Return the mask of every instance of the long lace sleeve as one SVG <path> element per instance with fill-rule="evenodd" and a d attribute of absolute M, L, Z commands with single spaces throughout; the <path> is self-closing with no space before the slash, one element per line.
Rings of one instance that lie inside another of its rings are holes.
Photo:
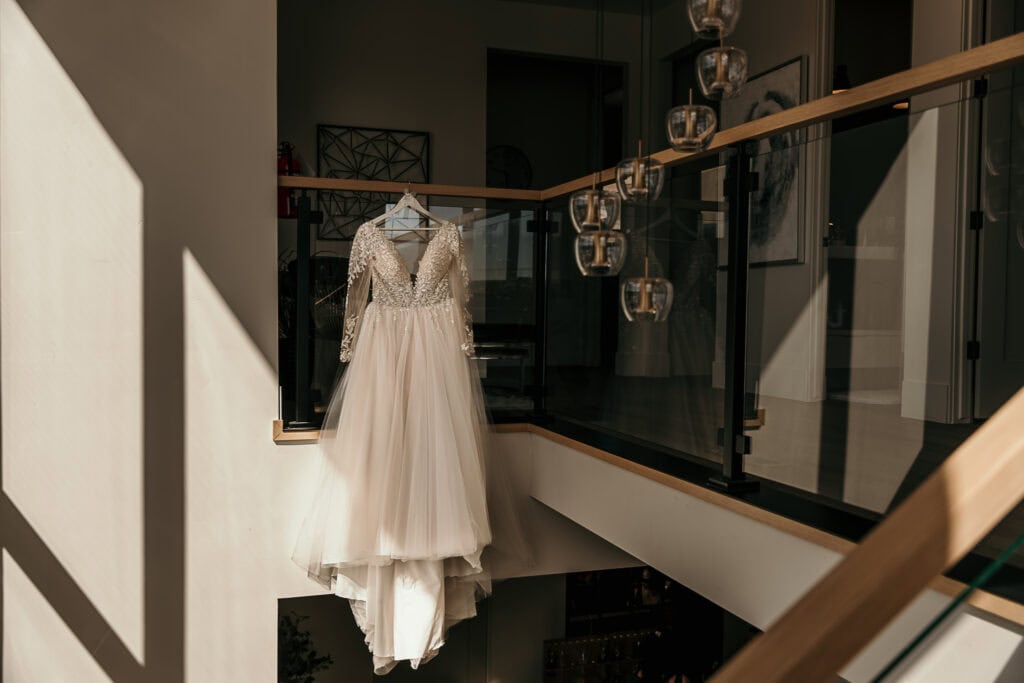
<path fill-rule="evenodd" d="M 468 309 L 470 294 L 469 286 L 470 282 L 469 269 L 466 260 L 464 246 L 458 234 L 453 229 L 454 237 L 451 242 L 453 253 L 453 262 L 449 273 L 451 290 L 457 313 L 461 313 L 462 339 L 461 348 L 466 355 L 471 357 L 475 353 L 472 317 Z"/>
<path fill-rule="evenodd" d="M 351 359 L 354 346 L 358 336 L 364 310 L 366 306 L 371 282 L 370 265 L 370 253 L 366 237 L 366 231 L 362 226 L 357 232 L 352 244 L 349 260 L 348 282 L 344 318 L 344 327 L 340 350 L 340 360 L 348 363 Z"/>

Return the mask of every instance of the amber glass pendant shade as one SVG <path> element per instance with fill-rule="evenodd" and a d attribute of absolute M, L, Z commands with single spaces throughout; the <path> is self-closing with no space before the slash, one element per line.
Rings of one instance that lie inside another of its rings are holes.
<path fill-rule="evenodd" d="M 663 322 L 667 319 L 672 307 L 674 291 L 671 282 L 665 278 L 649 276 L 649 262 L 645 259 L 644 277 L 630 278 L 623 281 L 620 287 L 620 305 L 625 316 L 629 322 L 644 321 Z"/>
<path fill-rule="evenodd" d="M 577 265 L 581 273 L 585 276 L 604 277 L 617 275 L 621 270 L 625 262 L 627 251 L 627 238 L 623 232 L 615 230 L 585 230 L 576 236 L 574 243 L 574 251 Z"/>
<path fill-rule="evenodd" d="M 666 117 L 667 137 L 671 147 L 677 151 L 686 152 L 692 152 L 701 151 L 707 148 L 714 136 L 717 129 L 717 118 L 713 109 L 705 105 L 694 105 L 692 90 L 690 90 L 689 104 L 679 106 L 669 110 Z"/>
<path fill-rule="evenodd" d="M 575 193 L 570 197 L 570 214 L 573 225 L 577 232 L 588 230 L 613 230 L 617 224 L 621 205 L 621 199 L 617 193 L 597 189 L 596 184 L 597 177 L 595 173 L 594 183 L 590 189 L 582 190 Z"/>
<path fill-rule="evenodd" d="M 624 159 L 616 166 L 616 184 L 620 195 L 625 201 L 637 202 L 656 199 L 661 195 L 664 179 L 664 166 L 652 157 L 642 155 L 642 140 L 638 145 L 637 157 Z"/>
<path fill-rule="evenodd" d="M 720 46 L 706 49 L 697 56 L 697 74 L 701 89 L 705 97 L 714 100 L 726 99 L 736 96 L 746 81 L 747 75 L 747 57 L 745 51 L 735 47 Z"/>
<path fill-rule="evenodd" d="M 741 8 L 741 0 L 687 0 L 687 7 L 689 19 L 694 32 L 697 36 L 707 39 L 719 39 L 732 33 L 740 14 Z"/>

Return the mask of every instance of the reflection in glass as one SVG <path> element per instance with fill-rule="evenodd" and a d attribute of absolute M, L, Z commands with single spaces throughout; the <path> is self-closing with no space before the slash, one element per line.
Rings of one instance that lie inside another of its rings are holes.
<path fill-rule="evenodd" d="M 622 284 L 620 290 L 620 305 L 628 321 L 643 321 L 664 322 L 668 317 L 671 310 L 673 298 L 673 286 L 668 279 L 657 277 L 649 277 L 649 258 L 645 258 L 644 276 L 640 278 L 628 278 Z"/>
<path fill-rule="evenodd" d="M 588 230 L 577 235 L 574 242 L 574 252 L 577 265 L 581 273 L 585 276 L 615 276 L 620 272 L 625 262 L 627 250 L 627 238 L 623 233 L 613 230 Z"/>
<path fill-rule="evenodd" d="M 706 50 L 700 53 L 697 58 L 697 75 L 703 94 L 710 99 L 717 100 L 731 98 L 738 94 L 747 77 L 747 56 L 744 50 L 734 47 L 718 46 Z"/>
<path fill-rule="evenodd" d="M 694 105 L 691 89 L 689 103 L 670 109 L 666 117 L 667 135 L 669 143 L 673 149 L 683 152 L 692 152 L 701 151 L 709 145 L 717 129 L 717 118 L 713 109 L 705 105 Z"/>
<path fill-rule="evenodd" d="M 688 15 L 692 28 L 696 35 L 702 38 L 719 39 L 732 33 L 740 14 L 741 8 L 741 0 L 688 0 L 687 5 Z"/>
<path fill-rule="evenodd" d="M 627 201 L 636 202 L 648 199 L 655 200 L 661 195 L 664 179 L 664 166 L 658 161 L 649 155 L 645 157 L 642 152 L 642 141 L 638 141 L 637 157 L 625 159 L 616 166 L 616 182 L 619 193 L 623 199 Z"/>

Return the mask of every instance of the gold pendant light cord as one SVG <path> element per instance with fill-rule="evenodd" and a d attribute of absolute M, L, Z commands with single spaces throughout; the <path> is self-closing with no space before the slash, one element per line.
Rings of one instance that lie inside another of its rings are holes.
<path fill-rule="evenodd" d="M 595 190 L 598 178 L 603 167 L 604 111 L 605 96 L 603 83 L 604 69 L 603 59 L 604 51 L 604 29 L 605 25 L 604 8 L 604 0 L 595 0 L 595 91 L 595 105 L 597 110 L 594 118 L 595 126 L 593 141 L 594 147 L 591 154 L 595 175 Z"/>
<path fill-rule="evenodd" d="M 645 0 L 642 4 L 642 14 L 647 16 L 647 29 L 650 34 L 647 41 L 647 47 L 649 51 L 647 62 L 648 97 L 651 111 L 653 108 L 654 101 L 653 92 L 654 85 L 653 70 L 653 8 L 650 0 Z M 644 214 L 645 224 L 644 239 L 645 269 L 644 278 L 648 277 L 649 242 L 651 226 L 650 218 L 651 198 L 651 188 L 647 188 Z M 648 119 L 642 119 L 641 124 L 647 132 L 648 143 L 650 147 L 650 123 L 648 114 Z M 642 48 L 644 43 L 644 28 L 642 15 L 641 34 L 641 42 Z M 644 174 L 648 176 L 650 163 L 643 163 Z M 641 97 L 641 110 L 643 113 L 643 97 Z"/>
<path fill-rule="evenodd" d="M 647 0 L 641 0 L 641 9 L 640 26 L 641 30 L 640 43 L 640 85 L 641 89 L 640 96 L 639 116 L 638 127 L 638 165 L 641 160 L 641 148 L 644 135 L 648 128 L 646 121 L 647 112 L 645 111 L 644 82 L 647 72 L 645 69 L 646 63 L 646 12 Z M 634 183 L 638 182 L 639 178 L 634 178 Z"/>

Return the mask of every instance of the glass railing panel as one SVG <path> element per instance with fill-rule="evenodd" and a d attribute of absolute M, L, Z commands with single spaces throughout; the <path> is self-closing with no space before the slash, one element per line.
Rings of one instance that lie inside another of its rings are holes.
<path fill-rule="evenodd" d="M 1022 671 L 1021 646 L 1024 629 L 1024 611 L 1021 604 L 998 595 L 995 586 L 1013 585 L 1018 594 L 1024 586 L 1019 567 L 1024 554 L 1024 533 L 1005 536 L 992 546 L 990 556 L 955 581 L 939 575 L 930 580 L 905 562 L 912 557 L 922 557 L 925 566 L 932 566 L 957 546 L 955 511 L 937 509 L 936 515 L 945 515 L 946 533 L 929 536 L 930 548 L 913 551 L 883 546 L 900 538 L 889 530 L 887 543 L 873 544 L 874 556 L 851 556 L 839 562 L 858 562 L 857 580 L 852 579 L 848 567 L 835 567 L 834 572 L 847 572 L 838 583 L 831 574 L 822 579 L 829 584 L 828 593 L 814 587 L 766 630 L 765 638 L 752 641 L 735 654 L 737 661 L 725 660 L 723 680 L 750 680 L 749 675 L 767 656 L 763 672 L 765 680 L 817 680 L 892 683 L 899 681 L 977 681 L 996 682 L 1020 680 Z M 878 574 L 861 572 L 869 564 L 887 568 Z M 997 497 L 1010 491 L 998 484 L 988 492 Z M 997 528 L 1021 513 L 1019 507 L 1006 515 Z M 876 622 L 872 616 L 879 608 L 889 619 Z M 903 554 L 903 560 L 893 565 L 891 558 Z M 833 601 L 837 612 L 830 612 L 828 601 Z M 826 652 L 833 637 L 836 641 L 833 650 Z M 917 593 L 909 592 L 908 576 Z M 969 508 L 978 502 L 960 501 Z M 968 522 L 958 530 L 963 532 L 972 525 Z M 910 518 L 905 516 L 898 524 L 904 525 Z M 834 669 L 825 671 L 823 661 Z M 1001 467 L 1010 462 L 1004 457 Z"/>
<path fill-rule="evenodd" d="M 439 197 L 422 199 L 429 211 L 460 225 L 470 270 L 470 306 L 476 344 L 476 363 L 481 376 L 488 408 L 499 415 L 509 411 L 532 411 L 537 382 L 534 362 L 537 333 L 535 317 L 535 225 L 539 203 Z M 343 366 L 338 359 L 347 286 L 348 261 L 354 229 L 344 229 L 344 221 L 332 213 L 347 204 L 327 199 L 331 193 L 308 191 L 313 211 L 321 209 L 323 223 L 310 225 L 306 265 L 300 264 L 298 249 L 299 220 L 292 218 L 279 220 L 279 292 L 281 413 L 287 427 L 317 428 Z M 395 243 L 406 264 L 416 264 L 426 242 L 398 238 Z M 297 311 L 299 300 L 299 270 L 307 267 L 308 279 L 304 300 L 308 309 L 306 329 L 302 329 Z M 399 195 L 383 195 L 377 214 L 384 212 Z M 308 390 L 308 403 L 304 412 L 296 399 Z M 296 419 L 305 412 L 309 419 Z"/>
<path fill-rule="evenodd" d="M 474 212 L 471 219 L 463 222 L 465 242 L 470 253 L 471 281 L 471 311 L 476 339 L 476 353 L 488 407 L 491 411 L 520 413 L 533 411 L 538 382 L 535 370 L 537 331 L 535 269 L 538 216 L 538 205 L 490 201 L 486 210 Z"/>
<path fill-rule="evenodd" d="M 951 361 L 961 347 L 958 300 L 974 288 L 967 271 L 969 242 L 964 231 L 972 187 L 959 184 L 964 168 L 939 157 L 955 148 L 948 140 L 975 105 L 942 92 L 916 108 L 888 107 L 833 122 L 831 135 L 799 130 L 787 137 L 760 142 L 750 163 L 761 179 L 751 198 L 746 387 L 752 412 L 763 411 L 764 424 L 748 430 L 752 445 L 745 467 L 749 473 L 820 495 L 843 504 L 882 515 L 906 495 L 976 428 L 965 404 L 954 400 L 954 392 L 968 393 L 964 363 Z"/>
<path fill-rule="evenodd" d="M 972 88 L 947 88 L 911 99 L 908 108 L 885 107 L 833 122 L 827 135 L 819 126 L 788 138 L 760 142 L 750 162 L 762 181 L 751 199 L 746 386 L 750 416 L 758 418 L 746 432 L 752 442 L 744 471 L 764 479 L 816 494 L 816 499 L 872 521 L 886 514 L 917 488 L 988 417 L 988 396 L 998 405 L 1006 400 L 1006 390 L 1024 385 L 1024 369 L 1016 368 L 1012 359 L 1024 356 L 1024 346 L 1014 344 L 1013 330 L 1024 323 L 1024 307 L 1012 304 L 1018 289 L 1005 262 L 1024 256 L 1012 230 L 1024 204 L 1007 183 L 1024 165 L 996 142 L 998 123 L 1004 127 L 1020 92 L 1006 72 L 990 76 L 985 97 L 972 98 Z M 1024 515 L 1010 516 L 984 555 L 969 555 L 965 566 L 972 568 L 1024 531 Z M 998 382 L 986 381 L 986 363 L 1003 367 Z M 998 195 L 999 202 L 986 200 L 986 193 Z"/>
<path fill-rule="evenodd" d="M 876 683 L 894 683 L 901 680 L 950 680 L 992 681 L 1013 680 L 1021 673 L 1018 649 L 1024 624 L 1020 623 L 1020 607 L 994 596 L 1014 595 L 1019 603 L 1024 592 L 1024 535 L 1019 523 L 1022 508 L 1018 508 L 1001 521 L 997 528 L 1016 528 L 1017 534 L 992 534 L 971 553 L 977 557 L 959 577 L 958 584 L 946 584 L 943 594 L 933 589 L 920 596 L 895 623 L 895 627 L 869 646 L 862 657 L 853 664 L 858 678 Z"/>
<path fill-rule="evenodd" d="M 1024 534 L 1024 500 L 1001 520 L 986 537 L 981 540 L 969 554 L 948 573 L 960 581 L 969 582 L 972 576 L 977 576 L 985 573 L 985 567 L 998 560 L 998 571 L 987 575 L 984 589 L 1020 604 L 1024 605 L 1024 550 L 1021 539 Z"/>
<path fill-rule="evenodd" d="M 577 234 L 567 214 L 568 196 L 547 203 L 553 230 L 548 240 L 547 361 L 546 409 L 549 414 L 707 461 L 720 461 L 716 432 L 721 425 L 721 356 L 716 354 L 716 329 L 720 324 L 721 266 L 718 244 L 725 220 L 724 202 L 716 188 L 718 159 L 710 158 L 668 169 L 662 196 L 649 204 L 624 203 L 619 225 L 628 242 L 626 263 L 617 277 L 584 277 L 577 265 L 574 251 Z M 620 305 L 620 286 L 628 279 L 643 276 L 646 259 L 651 277 L 666 278 L 675 292 L 670 312 L 665 322 L 627 320 Z"/>
<path fill-rule="evenodd" d="M 947 357 L 966 350 L 962 329 L 972 323 L 965 304 L 975 289 L 974 244 L 963 233 L 976 197 L 970 182 L 977 141 L 965 133 L 961 155 L 952 140 L 976 122 L 978 105 L 965 83 L 744 145 L 759 180 L 750 207 L 745 421 L 754 447 L 745 462 L 748 473 L 823 496 L 875 520 L 914 488 L 977 426 L 969 404 L 971 364 Z M 649 207 L 624 204 L 621 224 L 631 246 L 627 264 L 618 278 L 581 277 L 572 252 L 575 236 L 566 211 L 568 196 L 547 202 L 553 231 L 548 240 L 546 407 L 551 414 L 712 462 L 722 462 L 718 431 L 722 427 L 727 305 L 727 198 L 723 183 L 732 150 L 669 168 L 664 195 Z M 649 255 L 653 275 L 666 276 L 675 286 L 675 302 L 667 323 L 629 323 L 618 308 L 618 289 L 625 278 L 642 274 L 644 253 Z M 1006 97 L 1010 90 L 993 77 L 986 98 Z M 936 366 L 946 363 L 945 376 L 936 382 Z M 716 212 L 700 204 L 719 201 Z"/>

